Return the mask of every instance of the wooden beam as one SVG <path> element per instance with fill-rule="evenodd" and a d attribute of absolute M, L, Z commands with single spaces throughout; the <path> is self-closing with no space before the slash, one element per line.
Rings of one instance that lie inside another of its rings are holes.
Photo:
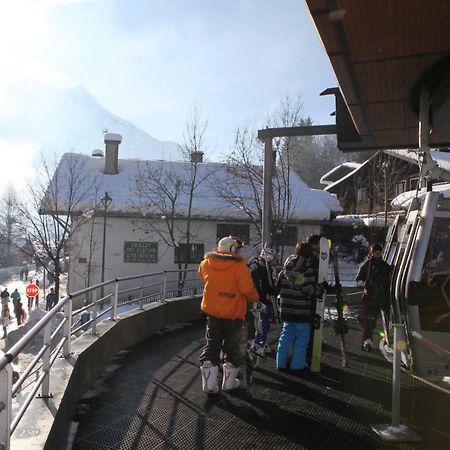
<path fill-rule="evenodd" d="M 321 135 L 325 135 L 336 134 L 337 130 L 336 125 L 316 125 L 314 126 L 301 126 L 297 127 L 277 128 L 269 128 L 258 130 L 258 138 L 261 140 L 266 140 L 267 138 L 284 137 L 310 136 Z"/>

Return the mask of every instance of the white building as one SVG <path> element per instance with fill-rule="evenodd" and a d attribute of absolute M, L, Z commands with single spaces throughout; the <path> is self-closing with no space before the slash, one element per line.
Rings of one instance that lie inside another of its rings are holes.
<path fill-rule="evenodd" d="M 142 161 L 118 158 L 118 149 L 121 139 L 120 135 L 106 134 L 105 138 L 106 148 L 104 157 L 92 157 L 87 155 L 67 153 L 62 156 L 56 172 L 60 177 L 67 173 L 69 161 L 78 160 L 98 182 L 96 191 L 72 208 L 72 238 L 67 250 L 70 256 L 69 287 L 72 292 L 101 281 L 104 269 L 104 280 L 135 274 L 178 269 L 178 255 L 184 263 L 189 256 L 188 268 L 196 268 L 204 253 L 214 248 L 221 237 L 234 234 L 246 242 L 243 254 L 249 256 L 260 251 L 260 235 L 245 210 L 256 210 L 255 195 L 228 171 L 225 163 L 201 162 L 197 163 L 199 185 L 195 192 L 191 213 L 190 243 L 189 248 L 185 242 L 189 195 L 181 191 L 178 195 L 174 217 L 173 236 L 178 249 L 166 241 L 168 228 L 167 206 L 156 192 L 154 198 L 150 200 L 149 193 L 136 186 L 136 177 L 161 177 L 172 195 L 175 191 L 177 180 L 193 167 L 190 162 Z M 311 189 L 292 172 L 290 176 L 290 209 L 287 227 L 281 234 L 280 242 L 285 245 L 284 257 L 292 251 L 295 243 L 313 233 L 320 233 L 321 225 L 329 222 L 342 209 L 335 197 L 324 191 Z M 233 183 L 237 183 L 243 206 L 239 208 L 230 204 L 220 192 L 227 191 Z M 100 201 L 107 191 L 112 200 L 107 209 L 105 235 L 104 230 L 105 219 L 104 206 Z M 105 255 L 103 263 L 103 240 L 105 236 Z M 60 213 L 64 215 L 64 207 L 61 202 Z"/>

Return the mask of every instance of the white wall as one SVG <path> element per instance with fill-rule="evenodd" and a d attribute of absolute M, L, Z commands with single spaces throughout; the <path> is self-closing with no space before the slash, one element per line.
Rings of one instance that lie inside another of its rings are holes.
<path fill-rule="evenodd" d="M 157 233 L 149 231 L 142 219 L 134 220 L 124 218 L 108 217 L 106 231 L 105 280 L 131 275 L 177 269 L 177 265 L 174 261 L 174 247 L 168 247 Z M 91 266 L 90 285 L 99 283 L 101 279 L 102 246 L 103 238 L 103 218 L 99 217 L 90 220 L 80 225 L 80 221 L 75 221 L 73 227 L 73 235 L 70 253 L 69 280 L 69 291 L 74 292 L 87 286 L 90 238 L 92 228 L 93 230 L 92 238 L 93 248 Z M 158 242 L 158 263 L 125 263 L 123 254 L 125 241 L 135 241 Z M 205 252 L 211 251 L 217 244 L 216 228 L 218 221 L 192 221 L 191 230 L 195 237 L 191 239 L 191 243 L 203 243 Z M 250 242 L 245 245 L 242 254 L 248 257 L 258 254 L 259 250 L 259 237 L 254 226 L 250 224 Z M 320 225 L 298 225 L 298 240 L 303 240 L 310 234 L 320 232 Z M 283 257 L 286 258 L 292 251 L 293 247 L 286 247 Z M 189 268 L 196 269 L 199 264 L 190 264 Z M 180 227 L 183 227 L 184 221 L 180 221 Z M 160 228 L 164 230 L 162 222 Z M 81 262 L 84 257 L 86 262 Z"/>

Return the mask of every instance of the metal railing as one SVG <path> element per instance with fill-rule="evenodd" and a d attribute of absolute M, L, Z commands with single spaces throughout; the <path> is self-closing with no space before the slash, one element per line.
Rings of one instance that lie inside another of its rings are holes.
<path fill-rule="evenodd" d="M 137 308 L 144 311 L 144 304 L 156 302 L 165 302 L 169 299 L 202 293 L 202 285 L 195 269 L 156 272 L 114 279 L 68 294 L 30 329 L 21 339 L 4 353 L 0 352 L 0 450 L 9 450 L 11 437 L 30 404 L 41 389 L 38 397 L 45 399 L 51 397 L 50 388 L 51 369 L 56 359 L 61 355 L 66 358 L 71 356 L 71 340 L 80 333 L 90 329 L 92 334 L 97 334 L 97 324 L 104 319 L 104 315 L 109 313 L 109 320 L 116 321 L 120 313 Z M 38 337 L 43 337 L 43 343 L 33 358 L 14 383 L 12 362 Z M 13 399 L 21 389 L 27 391 L 22 404 L 13 417 L 12 412 Z M 73 311 L 74 300 L 84 299 L 84 306 Z M 36 379 L 24 389 L 24 382 L 34 374 Z M 61 308 L 64 316 L 55 327 L 54 319 L 60 316 Z M 111 291 L 101 298 L 97 298 L 98 291 Z M 78 323 L 73 321 L 79 315 Z M 52 324 L 55 328 L 52 333 Z"/>

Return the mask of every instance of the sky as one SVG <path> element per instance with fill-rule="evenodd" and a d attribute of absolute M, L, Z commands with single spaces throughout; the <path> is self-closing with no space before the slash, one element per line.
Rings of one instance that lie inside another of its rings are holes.
<path fill-rule="evenodd" d="M 208 120 L 207 141 L 212 158 L 227 152 L 237 127 L 260 125 L 284 95 L 303 95 L 305 115 L 310 115 L 315 123 L 334 123 L 329 115 L 334 109 L 333 98 L 318 96 L 321 91 L 337 84 L 335 77 L 303 0 L 0 0 L 0 48 L 3 64 L 0 73 L 0 106 L 5 109 L 14 104 L 15 93 L 22 91 L 33 81 L 50 87 L 69 88 L 82 85 L 107 109 L 141 128 L 157 139 L 181 142 L 187 111 L 195 104 Z M 15 158 L 2 155 L 3 162 L 13 171 Z"/>

